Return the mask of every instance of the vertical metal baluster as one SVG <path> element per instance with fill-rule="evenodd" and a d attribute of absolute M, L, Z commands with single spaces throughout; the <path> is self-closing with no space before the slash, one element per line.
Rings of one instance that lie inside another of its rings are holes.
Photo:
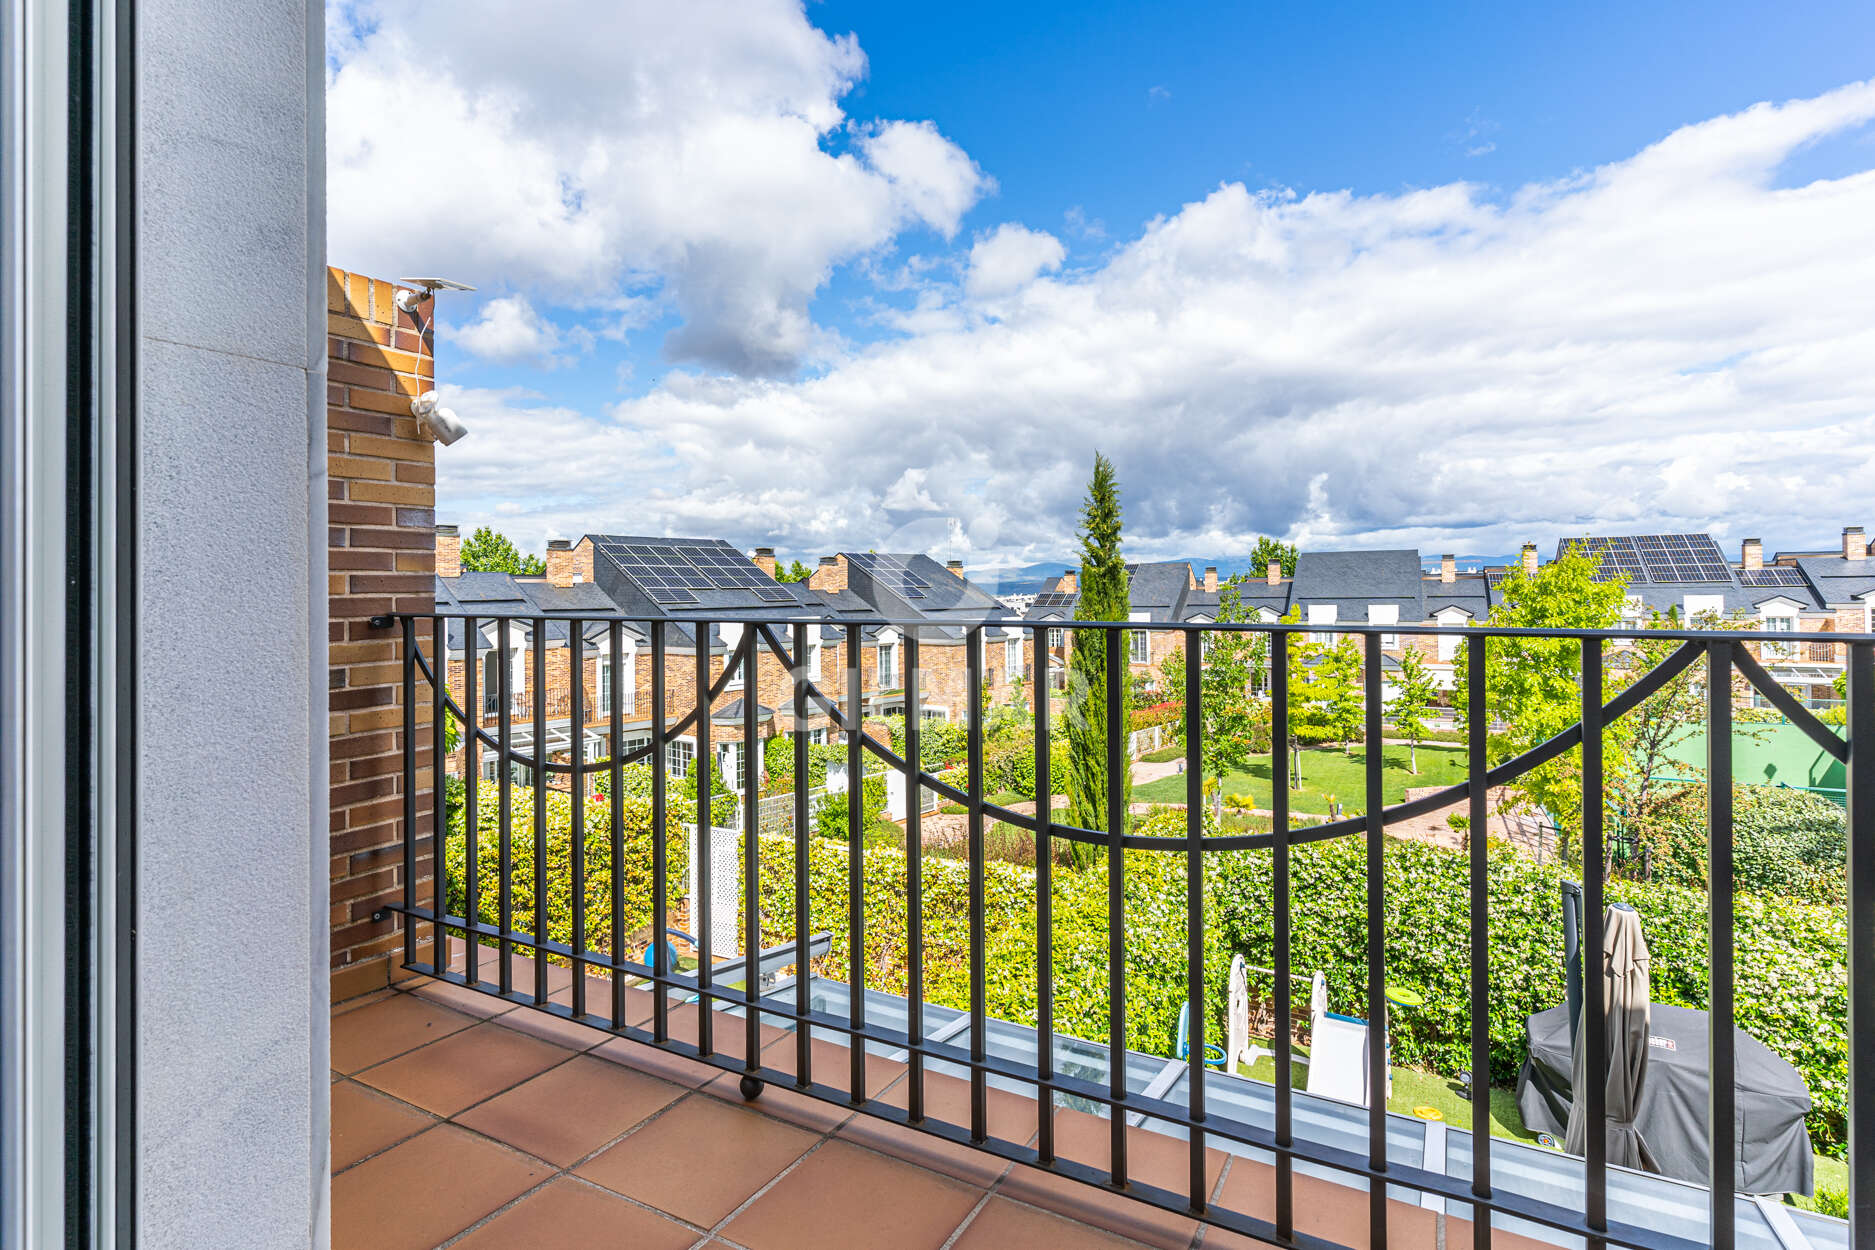
<path fill-rule="evenodd" d="M 1582 640 L 1581 684 L 1582 766 L 1582 852 L 1584 887 L 1582 956 L 1584 967 L 1583 1017 L 1577 1044 L 1586 1046 L 1586 1111 L 1589 1128 L 1586 1149 L 1586 1220 L 1592 1231 L 1607 1228 L 1606 1093 L 1609 1060 L 1605 1018 L 1603 869 L 1604 865 L 1603 666 L 1602 641 L 1587 637 Z M 1590 1250 L 1598 1250 L 1607 1243 L 1600 1237 L 1590 1237 Z"/>
<path fill-rule="evenodd" d="M 1382 734 L 1382 652 L 1379 633 L 1364 634 L 1365 774 L 1368 961 L 1368 1098 L 1369 1164 L 1377 1175 L 1369 1184 L 1370 1244 L 1375 1250 L 1385 1250 L 1387 1243 L 1387 1188 L 1383 1177 L 1387 1169 L 1386 1110 L 1389 1063 L 1385 972 L 1386 966 L 1384 792 L 1384 746 Z"/>
<path fill-rule="evenodd" d="M 572 963 L 571 1010 L 574 1019 L 583 1019 L 587 1013 L 586 990 L 586 874 L 585 799 L 586 795 L 585 746 L 584 620 L 567 621 L 568 638 L 569 738 L 572 744 L 570 782 L 570 884 L 572 899 Z"/>
<path fill-rule="evenodd" d="M 1711 1199 L 1710 1244 L 1717 1250 L 1730 1250 L 1735 1243 L 1736 1101 L 1734 1041 L 1733 850 L 1732 643 L 1717 640 L 1708 645 L 1708 680 L 1709 912 L 1709 1183 Z"/>
<path fill-rule="evenodd" d="M 445 770 L 447 702 L 449 667 L 447 641 L 447 622 L 441 615 L 433 618 L 432 679 L 433 712 L 432 727 L 432 797 L 433 801 L 432 876 L 434 911 L 432 967 L 439 976 L 449 967 L 448 938 L 443 921 L 447 908 L 446 881 L 447 819 Z"/>
<path fill-rule="evenodd" d="M 1205 991 L 1203 885 L 1204 881 L 1203 828 L 1202 704 L 1203 688 L 1203 632 L 1194 628 L 1185 630 L 1185 748 L 1187 779 L 1187 880 L 1188 970 L 1188 1108 L 1194 1126 L 1190 1135 L 1189 1165 L 1190 1209 L 1201 1213 L 1207 1205 L 1208 1191 L 1205 1182 L 1205 1131 L 1197 1126 L 1205 1117 L 1205 1050 L 1207 1003 Z"/>
<path fill-rule="evenodd" d="M 753 620 L 743 627 L 743 668 L 742 769 L 744 842 L 743 882 L 745 1007 L 745 1071 L 752 1073 L 760 1066 L 760 952 L 761 948 L 759 842 L 760 799 L 755 758 L 759 685 L 757 659 L 758 626 Z"/>
<path fill-rule="evenodd" d="M 481 986 L 479 926 L 480 922 L 479 839 L 479 735 L 482 713 L 478 691 L 479 647 L 479 625 L 474 616 L 464 618 L 464 709 L 466 721 L 464 750 L 465 754 L 465 967 L 464 972 L 470 986 Z"/>
<path fill-rule="evenodd" d="M 1272 776 L 1272 883 L 1274 986 L 1274 1008 L 1277 1029 L 1275 1063 L 1276 1220 L 1278 1237 L 1286 1241 L 1293 1237 L 1293 1159 L 1286 1149 L 1293 1145 L 1292 1000 L 1291 935 L 1292 920 L 1290 875 L 1289 694 L 1290 633 L 1280 630 L 1270 632 L 1272 714 L 1271 725 Z"/>
<path fill-rule="evenodd" d="M 666 715 L 667 681 L 667 623 L 660 619 L 650 622 L 650 696 L 652 808 L 653 904 L 652 933 L 648 961 L 653 969 L 653 1039 L 660 1044 L 669 1041 L 669 1004 L 668 979 L 672 973 L 667 933 L 669 901 L 667 887 L 669 873 L 667 844 L 668 800 L 667 790 L 669 748 Z"/>
<path fill-rule="evenodd" d="M 863 687 L 861 629 L 857 624 L 847 626 L 847 648 L 849 654 L 847 704 L 850 727 L 847 742 L 848 786 L 848 960 L 849 1020 L 855 1031 L 849 1040 L 849 1087 L 851 1100 L 857 1104 L 865 1098 L 864 1044 L 859 1032 L 865 1024 L 864 895 L 864 826 Z"/>
<path fill-rule="evenodd" d="M 1850 1250 L 1875 1250 L 1875 643 L 1858 642 L 1849 645 L 1846 694 L 1848 760 L 1845 783 L 1848 808 L 1848 919 L 1849 1058 L 1847 1120 L 1849 1140 Z"/>
<path fill-rule="evenodd" d="M 504 999 L 513 993 L 512 890 L 513 857 L 512 836 L 512 684 L 513 664 L 510 619 L 504 616 L 497 620 L 497 647 L 500 654 L 498 692 L 498 874 L 498 988 Z"/>
<path fill-rule="evenodd" d="M 698 955 L 698 1046 L 701 1056 L 713 1054 L 713 1002 L 711 997 L 713 949 L 711 926 L 713 875 L 711 863 L 713 848 L 712 773 L 716 766 L 711 747 L 712 625 L 706 621 L 695 622 L 697 752 L 692 766 L 697 770 L 697 798 L 695 852 L 696 875 L 690 886 L 695 912 L 690 919 L 696 931 Z"/>
<path fill-rule="evenodd" d="M 547 949 L 542 944 L 547 938 L 547 618 L 536 617 L 532 622 L 532 655 L 534 659 L 534 824 L 534 1004 L 547 1002 Z"/>
<path fill-rule="evenodd" d="M 623 648 L 623 622 L 614 618 L 608 624 L 607 653 L 610 658 L 607 697 L 610 714 L 608 725 L 609 779 L 608 813 L 610 844 L 610 951 L 613 966 L 611 980 L 611 1010 L 613 1029 L 622 1029 L 626 1024 L 625 985 L 617 965 L 627 954 L 623 946 L 625 931 L 623 877 L 624 871 L 623 828 L 621 804 L 623 736 L 622 732 Z M 661 878 L 661 830 L 653 828 L 654 876 Z M 654 892 L 659 890 L 661 881 L 654 884 Z"/>
<path fill-rule="evenodd" d="M 1110 1160 L 1111 1184 L 1123 1188 L 1128 1184 L 1125 1057 L 1127 1052 L 1125 966 L 1125 869 L 1123 840 L 1127 819 L 1123 769 L 1128 766 L 1124 749 L 1126 713 L 1123 678 L 1128 637 L 1125 630 L 1111 629 L 1100 634 L 1105 646 L 1105 712 L 1107 780 L 1104 808 L 1107 835 L 1109 982 L 1109 1008 L 1108 1053 L 1110 1105 Z"/>
<path fill-rule="evenodd" d="M 1036 1035 L 1038 1072 L 1041 1079 L 1037 1089 L 1038 1153 L 1041 1163 L 1054 1161 L 1054 1093 L 1049 1083 L 1054 1075 L 1052 912 L 1052 801 L 1054 793 L 1048 676 L 1047 627 L 1036 627 L 1031 630 L 1031 647 L 1040 676 L 1034 684 L 1035 804 L 1037 827 L 1036 857 L 1038 1018 Z"/>
<path fill-rule="evenodd" d="M 982 1066 L 987 1057 L 986 950 L 984 907 L 985 880 L 983 858 L 984 837 L 983 816 L 983 629 L 979 625 L 966 632 L 967 770 L 967 843 L 971 1085 L 970 1108 L 972 1141 L 981 1142 L 987 1140 L 987 1095 L 985 1071 Z"/>
<path fill-rule="evenodd" d="M 808 841 L 810 834 L 808 807 L 809 765 L 807 715 L 808 689 L 807 665 L 810 627 L 818 637 L 819 625 L 795 624 L 793 634 L 795 659 L 793 747 L 794 759 L 794 905 L 796 1042 L 796 1085 L 805 1088 L 811 1084 L 811 1029 L 804 1021 L 811 1008 L 809 948 L 811 925 L 809 902 Z"/>
<path fill-rule="evenodd" d="M 406 966 L 416 963 L 416 922 L 411 910 L 416 906 L 416 877 L 417 871 L 416 732 L 415 680 L 417 651 L 413 617 L 406 616 L 401 619 L 403 656 L 402 682 L 403 726 L 402 740 L 403 836 L 403 905 L 406 910 L 401 918 L 404 952 L 403 961 Z"/>
<path fill-rule="evenodd" d="M 906 849 L 908 1012 L 907 1031 L 910 1043 L 907 1100 L 908 1118 L 915 1123 L 924 1118 L 924 982 L 923 978 L 924 936 L 922 909 L 922 745 L 918 630 L 909 628 L 905 636 L 905 754 L 908 765 L 906 776 Z"/>
<path fill-rule="evenodd" d="M 547 825 L 546 820 L 547 733 L 546 728 L 546 640 L 547 626 L 545 618 L 535 618 L 531 623 L 533 738 L 533 755 L 535 766 L 532 771 L 534 864 L 533 882 L 534 900 L 532 931 L 534 942 L 534 1003 L 544 1005 L 549 998 L 547 952 L 542 944 L 546 939 L 546 901 L 548 889 L 546 866 Z"/>
<path fill-rule="evenodd" d="M 1491 1196 L 1489 988 L 1489 912 L 1487 772 L 1488 720 L 1486 690 L 1487 639 L 1479 632 L 1465 639 L 1468 660 L 1467 733 L 1469 791 L 1470 995 L 1471 1022 L 1473 1195 L 1486 1200 Z M 1490 1209 L 1480 1204 L 1473 1207 L 1473 1250 L 1489 1250 L 1492 1238 Z"/>

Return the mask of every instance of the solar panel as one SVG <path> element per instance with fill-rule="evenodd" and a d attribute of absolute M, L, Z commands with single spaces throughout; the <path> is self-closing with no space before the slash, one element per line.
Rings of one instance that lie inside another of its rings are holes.
<path fill-rule="evenodd" d="M 1624 536 L 1609 537 L 1588 537 L 1562 541 L 1557 548 L 1559 558 L 1574 548 L 1592 557 L 1600 556 L 1600 564 L 1593 578 L 1598 581 L 1611 581 L 1619 577 L 1631 582 L 1643 582 L 1648 580 L 1646 570 L 1634 539 Z"/>
<path fill-rule="evenodd" d="M 1763 568 L 1742 570 L 1739 575 L 1740 580 L 1745 586 L 1759 588 L 1784 587 L 1802 587 L 1806 584 L 1801 571 L 1797 568 L 1782 566 L 1768 566 Z"/>
<path fill-rule="evenodd" d="M 930 588 L 930 583 L 910 569 L 908 565 L 894 556 L 874 553 L 852 554 L 848 559 L 870 573 L 876 581 L 880 581 L 907 599 L 920 599 L 925 597 L 924 592 Z"/>

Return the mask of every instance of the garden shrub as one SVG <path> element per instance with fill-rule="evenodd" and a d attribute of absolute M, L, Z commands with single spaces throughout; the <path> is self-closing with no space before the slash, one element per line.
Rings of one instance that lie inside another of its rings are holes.
<path fill-rule="evenodd" d="M 1032 734 L 1007 737 L 984 752 L 984 787 L 986 793 L 1013 792 L 1031 800 L 1036 794 L 1035 746 Z M 1066 741 L 1051 738 L 1050 769 L 1053 792 L 1058 795 L 1065 792 L 1069 767 Z"/>
<path fill-rule="evenodd" d="M 1806 791 L 1762 785 L 1734 786 L 1734 882 L 1738 891 L 1786 895 L 1821 902 L 1842 902 L 1846 897 L 1847 810 L 1832 801 Z M 1643 835 L 1649 851 L 1647 877 L 1703 890 L 1708 885 L 1708 842 L 1705 786 L 1684 786 L 1665 798 L 1654 810 Z"/>
<path fill-rule="evenodd" d="M 1846 922 L 1843 910 L 1774 896 L 1739 893 L 1735 901 L 1736 1023 L 1797 1067 L 1814 1100 L 1808 1128 L 1819 1149 L 1834 1149 L 1844 1140 L 1847 1041 Z M 1394 1060 L 1452 1075 L 1469 1066 L 1469 855 L 1419 842 L 1389 841 L 1386 847 L 1387 980 L 1420 989 L 1426 1005 L 1390 1014 Z M 1569 869 L 1502 853 L 1489 861 L 1492 1080 L 1508 1084 L 1525 1056 L 1525 1017 L 1562 1002 L 1560 882 Z M 1292 849 L 1292 961 L 1299 974 L 1320 970 L 1327 978 L 1332 1009 L 1359 1017 L 1367 1014 L 1365 848 L 1360 838 L 1344 837 Z M 1606 894 L 1638 908 L 1652 955 L 1653 993 L 1656 1001 L 1703 1009 L 1707 1004 L 1707 895 L 1672 884 L 1611 880 Z M 1255 964 L 1272 964 L 1271 852 L 1245 851 L 1212 855 L 1207 884 L 1211 913 L 1228 948 Z"/>
<path fill-rule="evenodd" d="M 847 792 L 827 793 L 815 814 L 815 826 L 818 837 L 844 842 L 849 838 L 849 796 Z M 862 783 L 862 830 L 869 829 L 882 820 L 886 801 L 885 774 L 876 773 L 865 777 Z"/>
<path fill-rule="evenodd" d="M 610 799 L 595 795 L 584 808 L 585 938 L 589 949 L 612 951 L 612 875 Z M 652 921 L 653 852 L 650 799 L 628 793 L 620 798 L 623 919 L 627 937 Z M 546 937 L 569 946 L 573 938 L 572 847 L 572 795 L 551 789 L 545 794 Z M 535 833 L 532 789 L 515 787 L 510 802 L 511 906 L 515 930 L 531 930 L 533 926 Z M 500 799 L 496 787 L 486 786 L 478 793 L 477 894 L 474 915 L 491 927 L 499 922 L 500 843 L 499 828 Z M 666 853 L 668 898 L 674 903 L 680 896 L 687 867 L 688 839 L 683 826 L 694 817 L 694 804 L 673 798 L 667 814 Z M 445 852 L 446 904 L 451 914 L 466 914 L 466 813 L 459 811 L 451 818 Z"/>

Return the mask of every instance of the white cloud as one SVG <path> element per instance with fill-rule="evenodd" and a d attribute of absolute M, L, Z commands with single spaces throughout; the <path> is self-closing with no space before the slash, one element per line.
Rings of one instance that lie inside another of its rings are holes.
<path fill-rule="evenodd" d="M 1726 541 L 1760 530 L 1770 543 L 1825 540 L 1845 523 L 1866 523 L 1875 463 L 1875 331 L 1866 311 L 1875 282 L 1875 169 L 1797 186 L 1778 186 L 1778 167 L 1795 149 L 1875 119 L 1875 82 L 1687 126 L 1628 159 L 1495 196 L 1464 183 L 1389 194 L 1254 192 L 1234 182 L 1149 224 L 1098 267 L 1028 284 L 995 321 L 943 311 L 941 297 L 895 339 L 852 352 L 798 381 L 668 375 L 656 390 L 593 416 L 499 394 L 456 399 L 474 435 L 438 456 L 444 506 L 469 519 L 504 499 L 524 502 L 515 536 L 616 527 L 710 534 L 809 554 L 921 536 L 975 562 L 1056 559 L 1071 550 L 1075 510 L 1096 447 L 1115 458 L 1123 487 L 1130 551 L 1142 555 L 1242 555 L 1257 532 L 1302 535 L 1321 545 L 1386 544 L 1486 553 L 1593 529 L 1711 529 Z M 904 499 L 919 503 L 918 529 L 895 530 Z"/>
<path fill-rule="evenodd" d="M 1014 223 L 1004 223 L 987 235 L 977 240 L 970 250 L 965 289 L 973 298 L 992 298 L 1009 294 L 1032 282 L 1041 272 L 1058 270 L 1067 253 L 1059 240 L 1047 232 L 1035 231 Z"/>
<path fill-rule="evenodd" d="M 671 357 L 752 375 L 789 374 L 816 338 L 807 307 L 835 265 L 887 246 L 904 230 L 925 225 L 947 236 L 991 184 L 964 153 L 926 122 L 849 122 L 840 101 L 866 71 L 856 40 L 825 35 L 808 21 L 798 0 L 645 0 L 596 6 L 549 0 L 519 8 L 492 0 L 356 0 L 333 9 L 327 98 L 329 251 L 336 263 L 375 273 L 431 272 L 528 293 L 539 302 L 582 305 L 658 290 L 683 321 L 665 345 Z"/>
<path fill-rule="evenodd" d="M 511 365 L 528 364 L 550 369 L 569 362 L 571 358 L 558 355 L 562 336 L 555 325 L 536 311 L 524 295 L 491 299 L 482 305 L 480 319 L 449 333 L 448 338 L 476 356 L 494 363 Z"/>

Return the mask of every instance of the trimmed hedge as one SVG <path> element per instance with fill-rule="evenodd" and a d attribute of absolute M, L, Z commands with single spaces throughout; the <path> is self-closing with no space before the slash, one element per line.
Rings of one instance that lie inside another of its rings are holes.
<path fill-rule="evenodd" d="M 1847 812 L 1841 805 L 1806 791 L 1761 785 L 1734 786 L 1734 879 L 1738 890 L 1840 904 L 1846 900 Z M 1652 879 L 1704 890 L 1708 883 L 1708 843 L 1705 786 L 1683 786 L 1657 806 L 1641 836 L 1649 848 L 1647 875 Z"/>
<path fill-rule="evenodd" d="M 1797 1067 L 1814 1100 L 1808 1128 L 1819 1150 L 1836 1150 L 1845 1139 L 1847 1029 L 1846 920 L 1842 910 L 1768 895 L 1739 894 L 1735 901 L 1736 1023 Z M 1391 1013 L 1393 1059 L 1451 1075 L 1469 1066 L 1468 854 L 1415 842 L 1388 842 L 1385 854 L 1388 982 L 1413 986 L 1425 994 L 1425 1006 Z M 1491 1044 L 1493 1081 L 1511 1082 L 1525 1055 L 1525 1017 L 1562 1002 L 1560 881 L 1570 870 L 1505 854 L 1490 861 Z M 1345 837 L 1292 850 L 1292 967 L 1299 973 L 1324 972 L 1334 1011 L 1367 1015 L 1365 853 L 1361 839 Z M 1651 954 L 1654 999 L 1698 1009 L 1707 1006 L 1707 894 L 1668 884 L 1610 880 L 1607 897 L 1631 903 L 1640 911 Z M 1207 885 L 1213 919 L 1227 948 L 1267 967 L 1272 961 L 1270 852 L 1248 851 L 1213 855 Z"/>

